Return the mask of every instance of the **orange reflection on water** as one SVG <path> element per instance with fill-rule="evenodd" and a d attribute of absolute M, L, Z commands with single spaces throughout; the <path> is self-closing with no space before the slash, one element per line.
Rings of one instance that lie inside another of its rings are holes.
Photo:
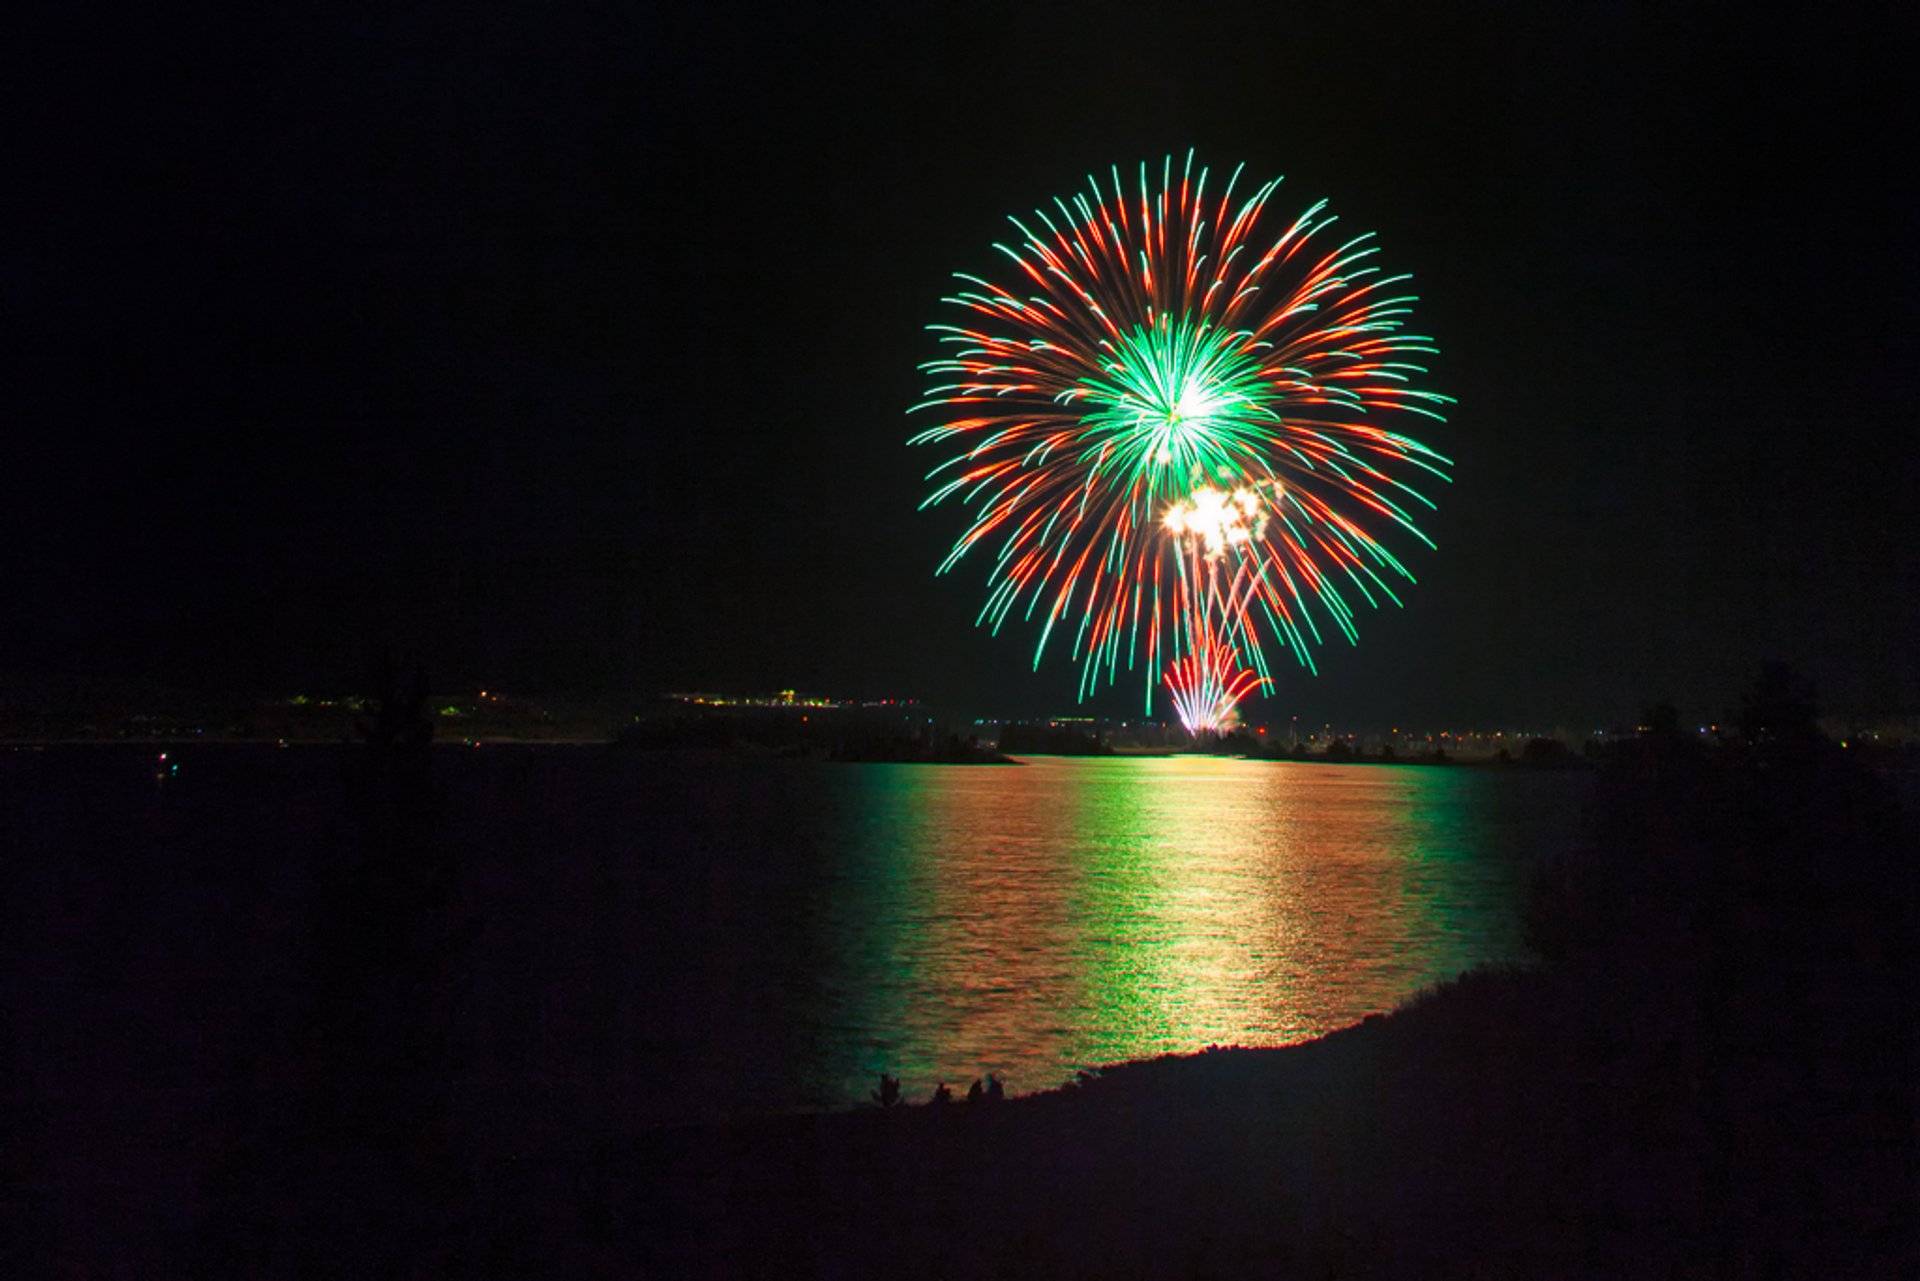
<path fill-rule="evenodd" d="M 870 819 L 848 869 L 830 933 L 838 946 L 838 1011 L 818 1066 L 847 1092 L 882 1069 L 904 1076 L 910 1093 L 996 1071 L 1022 1090 L 1053 1086 L 1082 1066 L 1218 1044 L 1284 1044 L 1314 1037 L 1396 1004 L 1421 986 L 1477 962 L 1519 954 L 1514 905 L 1520 876 L 1497 790 L 1512 781 L 1415 768 L 1288 765 L 1197 757 L 1077 760 L 1037 758 L 1021 769 L 878 767 L 862 798 Z"/>

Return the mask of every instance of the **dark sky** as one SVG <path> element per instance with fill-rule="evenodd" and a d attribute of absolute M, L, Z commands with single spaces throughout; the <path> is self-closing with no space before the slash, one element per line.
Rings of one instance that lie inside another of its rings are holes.
<path fill-rule="evenodd" d="M 1328 646 L 1318 678 L 1288 668 L 1266 713 L 1421 723 L 1619 721 L 1656 695 L 1717 715 L 1763 656 L 1800 663 L 1836 710 L 1920 712 L 1920 581 L 1916 583 L 1914 45 L 1895 11 L 1821 6 L 1796 25 L 1759 25 L 1750 6 L 1366 5 L 697 7 L 404 4 L 223 13 L 78 7 L 10 23 L 3 107 L 12 148 L 0 235 L 0 300 L 8 320 L 0 440 L 0 674 L 97 674 L 239 690 L 353 685 L 382 643 L 424 655 L 439 681 L 624 699 L 658 688 L 802 688 L 909 695 L 1013 712 L 1069 707 L 1077 673 L 1062 653 L 1030 672 L 1031 634 L 975 631 L 985 565 L 933 578 L 961 511 L 915 512 L 933 454 L 903 446 L 950 271 L 988 269 L 1006 217 L 1076 188 L 1087 171 L 1197 148 L 1205 163 L 1285 176 L 1296 205 L 1324 196 L 1419 285 L 1419 327 L 1441 341 L 1433 383 L 1460 403 L 1430 441 L 1457 462 L 1405 609 L 1362 616 L 1360 646 Z M 1102 706 L 1138 707 L 1136 683 Z"/>

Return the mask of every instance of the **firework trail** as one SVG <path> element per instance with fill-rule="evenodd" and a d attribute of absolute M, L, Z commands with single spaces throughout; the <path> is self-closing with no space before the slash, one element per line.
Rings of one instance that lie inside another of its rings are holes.
<path fill-rule="evenodd" d="M 1175 585 L 1176 658 L 1169 663 L 1164 678 L 1175 710 L 1185 729 L 1196 735 L 1227 732 L 1237 724 L 1236 704 L 1271 680 L 1263 673 L 1243 669 L 1239 653 L 1244 637 L 1246 613 L 1256 579 L 1252 561 L 1240 553 L 1264 533 L 1265 515 L 1260 496 L 1248 487 L 1230 493 L 1205 486 L 1167 510 L 1162 523 L 1175 548 L 1174 562 L 1180 574 Z"/>
<path fill-rule="evenodd" d="M 1381 273 L 1369 235 L 1340 238 L 1322 201 L 1288 221 L 1271 212 L 1278 179 L 1245 191 L 1239 168 L 1215 193 L 1190 152 L 1183 167 L 1140 168 L 1137 187 L 1089 178 L 1087 191 L 1012 222 L 1019 237 L 1002 245 L 1007 284 L 961 275 L 962 289 L 945 300 L 965 312 L 960 323 L 933 326 L 948 351 L 922 367 L 934 383 L 916 411 L 939 419 L 912 439 L 954 451 L 928 474 L 935 487 L 922 506 L 959 501 L 972 520 L 939 568 L 946 573 L 977 547 L 991 560 L 981 621 L 997 632 L 1014 615 L 1039 625 L 1034 664 L 1061 632 L 1081 666 L 1081 694 L 1143 662 L 1149 698 L 1162 676 L 1209 721 L 1269 678 L 1263 647 L 1279 643 L 1312 671 L 1312 650 L 1330 630 L 1355 640 L 1355 605 L 1399 601 L 1393 585 L 1413 577 L 1382 538 L 1425 539 L 1413 515 L 1432 504 L 1409 483 L 1422 475 L 1443 480 L 1448 460 L 1391 427 L 1413 414 L 1438 422 L 1448 397 L 1416 387 L 1431 340 L 1405 330 L 1414 300 L 1403 277 Z M 1165 523 L 1171 510 L 1242 492 L 1255 495 L 1244 536 L 1213 552 L 1199 583 L 1191 550 Z"/>

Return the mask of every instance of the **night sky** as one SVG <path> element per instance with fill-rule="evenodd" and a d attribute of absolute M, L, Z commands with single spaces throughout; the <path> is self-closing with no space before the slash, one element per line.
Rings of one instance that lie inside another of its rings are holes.
<path fill-rule="evenodd" d="M 1616 724 L 1656 696 L 1717 717 L 1763 657 L 1795 661 L 1838 712 L 1920 712 L 1920 582 L 1916 582 L 1914 44 L 1895 11 L 1818 6 L 1798 25 L 1757 25 L 1752 7 L 1418 5 L 702 7 L 403 4 L 243 11 L 67 9 L 59 19 L 11 19 L 4 110 L 15 152 L 0 199 L 0 295 L 7 331 L 0 433 L 0 677 L 106 676 L 217 690 L 352 689 L 382 644 L 422 656 L 438 683 L 625 702 L 659 689 L 774 689 L 920 697 L 985 713 L 1068 710 L 1078 677 L 1063 648 L 1031 672 L 1032 632 L 974 630 L 986 564 L 933 578 L 962 511 L 915 512 L 936 453 L 903 445 L 951 271 L 991 271 L 1006 222 L 1099 171 L 1194 148 L 1215 169 L 1284 175 L 1288 212 L 1322 197 L 1417 281 L 1419 330 L 1440 340 L 1432 385 L 1460 402 L 1427 441 L 1456 461 L 1404 609 L 1362 615 L 1360 645 L 1329 644 L 1317 678 L 1289 666 L 1260 715 L 1421 724 Z M 1098 707 L 1138 709 L 1137 674 Z"/>

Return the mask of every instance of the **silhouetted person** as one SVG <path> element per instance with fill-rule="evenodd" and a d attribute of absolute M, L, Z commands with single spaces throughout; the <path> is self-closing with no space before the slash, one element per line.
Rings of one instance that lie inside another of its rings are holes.
<path fill-rule="evenodd" d="M 937 1086 L 930 1099 L 930 1104 L 936 1106 L 945 1106 L 951 1103 L 952 1097 L 952 1091 L 943 1080 Z"/>
<path fill-rule="evenodd" d="M 986 1098 L 982 1081 L 976 1077 L 969 1088 L 967 1098 L 968 1104 L 979 1104 Z"/>
<path fill-rule="evenodd" d="M 987 1102 L 998 1102 L 1004 1100 L 1004 1086 L 996 1074 L 989 1073 L 987 1080 L 987 1085 L 985 1097 Z"/>

